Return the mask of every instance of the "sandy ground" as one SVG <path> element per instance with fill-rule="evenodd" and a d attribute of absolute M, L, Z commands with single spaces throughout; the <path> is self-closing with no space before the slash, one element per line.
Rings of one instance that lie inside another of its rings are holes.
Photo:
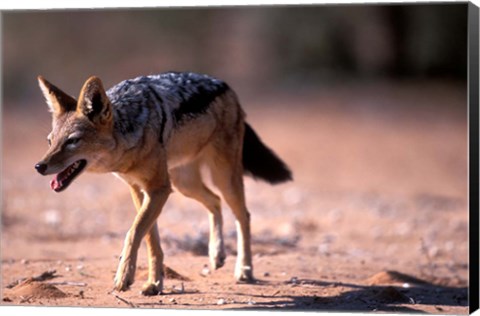
<path fill-rule="evenodd" d="M 135 215 L 127 187 L 113 176 L 84 174 L 63 193 L 57 194 L 49 189 L 49 178 L 36 174 L 33 167 L 45 150 L 50 121 L 45 105 L 37 104 L 38 110 L 22 110 L 22 105 L 7 105 L 3 112 L 2 224 L 1 305 L 67 306 L 101 306 L 129 308 L 222 309 L 421 312 L 448 314 L 466 314 L 468 310 L 468 258 L 466 90 L 440 83 L 408 85 L 366 84 L 355 87 L 335 87 L 307 93 L 297 92 L 243 101 L 248 120 L 261 136 L 292 168 L 295 181 L 274 187 L 245 177 L 246 193 L 252 220 L 255 284 L 236 284 L 233 279 L 236 245 L 234 220 L 229 209 L 224 209 L 225 231 L 228 258 L 224 267 L 216 271 L 207 271 L 208 258 L 206 254 L 208 227 L 207 213 L 200 205 L 176 193 L 172 194 L 158 221 L 166 259 L 165 264 L 179 274 L 166 278 L 163 296 L 142 297 L 139 292 L 147 273 L 145 245 L 140 250 L 136 281 L 129 292 L 112 292 L 114 274 L 125 234 Z M 29 279 L 48 271 L 42 280 Z"/>

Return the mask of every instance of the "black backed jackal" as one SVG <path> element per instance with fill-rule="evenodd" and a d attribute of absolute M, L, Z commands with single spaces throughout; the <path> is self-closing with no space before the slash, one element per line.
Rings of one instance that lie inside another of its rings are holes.
<path fill-rule="evenodd" d="M 146 239 L 149 263 L 149 277 L 141 292 L 146 295 L 162 293 L 163 254 L 160 244 L 156 221 L 171 191 L 172 185 L 185 196 L 195 199 L 204 205 L 209 212 L 210 227 L 209 256 L 212 268 L 216 269 L 224 265 L 225 256 L 220 198 L 205 185 L 201 178 L 200 167 L 207 169 L 211 175 L 212 181 L 234 213 L 236 220 L 238 244 L 238 253 L 234 277 L 239 281 L 251 282 L 253 278 L 249 215 L 245 202 L 243 183 L 244 173 L 271 183 L 278 183 L 291 179 L 291 173 L 286 165 L 268 148 L 264 145 L 254 131 L 244 120 L 245 116 L 235 94 L 226 83 L 208 76 L 191 73 L 170 72 L 158 75 L 144 76 L 124 81 L 105 91 L 99 78 L 91 77 L 85 83 L 77 100 L 42 78 L 38 78 L 40 87 L 53 115 L 53 130 L 48 136 L 49 150 L 35 168 L 43 175 L 55 174 L 51 182 L 51 188 L 57 192 L 64 190 L 82 171 L 111 172 L 128 183 L 137 214 L 126 236 L 120 261 L 114 282 L 115 290 L 127 290 L 134 280 L 137 253 L 142 237 Z"/>

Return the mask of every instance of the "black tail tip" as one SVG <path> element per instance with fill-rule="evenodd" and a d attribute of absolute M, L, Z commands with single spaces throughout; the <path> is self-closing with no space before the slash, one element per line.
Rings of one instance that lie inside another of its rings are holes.
<path fill-rule="evenodd" d="M 245 123 L 245 128 L 243 152 L 243 160 L 244 170 L 246 174 L 250 175 L 255 179 L 260 179 L 272 184 L 277 184 L 293 180 L 292 173 L 286 164 L 269 148 L 263 143 L 253 129 L 249 125 Z"/>
<path fill-rule="evenodd" d="M 271 172 L 266 172 L 260 175 L 256 175 L 252 174 L 253 178 L 258 178 L 270 184 L 274 185 L 279 184 L 290 181 L 293 181 L 293 177 L 292 173 L 288 167 L 282 162 L 284 161 L 279 160 L 278 162 L 279 164 L 274 168 L 272 168 Z"/>

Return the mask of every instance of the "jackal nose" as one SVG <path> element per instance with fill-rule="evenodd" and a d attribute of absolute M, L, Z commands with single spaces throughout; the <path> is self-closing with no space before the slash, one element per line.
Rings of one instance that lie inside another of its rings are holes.
<path fill-rule="evenodd" d="M 35 168 L 40 174 L 44 175 L 44 174 L 47 169 L 47 165 L 43 163 L 39 163 L 35 165 Z"/>

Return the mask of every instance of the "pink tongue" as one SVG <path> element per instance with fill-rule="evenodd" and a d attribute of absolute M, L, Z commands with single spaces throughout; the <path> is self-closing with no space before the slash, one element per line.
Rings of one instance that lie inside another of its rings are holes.
<path fill-rule="evenodd" d="M 51 181 L 50 185 L 52 190 L 56 190 L 61 187 L 61 183 L 62 182 L 58 181 L 58 175 L 56 175 Z"/>

